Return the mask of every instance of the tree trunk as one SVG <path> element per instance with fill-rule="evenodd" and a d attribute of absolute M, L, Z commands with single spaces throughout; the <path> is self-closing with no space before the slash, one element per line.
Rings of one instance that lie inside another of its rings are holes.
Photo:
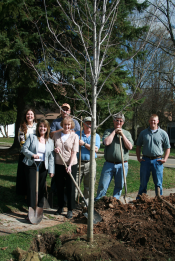
<path fill-rule="evenodd" d="M 2 127 L 0 127 L 0 132 L 2 135 L 4 139 L 6 137 L 3 132 L 2 129 Z"/>
<path fill-rule="evenodd" d="M 8 138 L 8 125 L 4 125 L 4 130 L 6 138 Z M 6 129 L 7 127 L 7 131 Z"/>
<path fill-rule="evenodd" d="M 9 149 L 13 149 L 20 148 L 19 142 L 18 139 L 18 132 L 21 122 L 23 115 L 23 114 L 25 107 L 26 104 L 25 104 L 22 102 L 19 101 L 24 101 L 24 97 L 26 96 L 28 91 L 27 90 L 29 89 L 25 88 L 19 88 L 18 91 L 17 97 L 19 102 L 17 102 L 17 116 L 15 124 L 15 135 L 14 142 L 11 148 Z"/>
<path fill-rule="evenodd" d="M 91 140 L 90 159 L 90 179 L 89 184 L 90 190 L 88 210 L 88 224 L 87 239 L 89 242 L 93 242 L 93 226 L 94 206 L 94 187 L 95 167 L 95 149 L 96 129 L 96 105 L 97 99 L 96 95 L 97 91 L 97 43 L 96 24 L 96 0 L 94 2 L 94 15 L 93 19 L 94 21 L 93 40 L 93 67 L 92 86 L 92 113 L 91 132 Z"/>

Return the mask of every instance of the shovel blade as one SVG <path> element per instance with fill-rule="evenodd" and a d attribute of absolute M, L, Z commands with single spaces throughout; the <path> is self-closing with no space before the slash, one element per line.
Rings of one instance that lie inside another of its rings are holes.
<path fill-rule="evenodd" d="M 102 218 L 98 212 L 94 210 L 93 224 L 97 224 L 97 223 L 102 221 Z M 86 212 L 82 214 L 85 216 L 88 220 L 88 212 Z"/>
<path fill-rule="evenodd" d="M 35 209 L 31 207 L 29 207 L 29 215 L 28 213 L 29 220 L 32 224 L 36 225 L 40 223 L 43 217 L 43 208 L 39 207 L 35 207 L 37 208 Z"/>

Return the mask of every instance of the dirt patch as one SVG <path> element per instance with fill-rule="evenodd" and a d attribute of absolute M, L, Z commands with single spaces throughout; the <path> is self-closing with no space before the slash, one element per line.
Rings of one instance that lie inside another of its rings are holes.
<path fill-rule="evenodd" d="M 32 243 L 31 250 L 52 254 L 57 258 L 63 260 L 82 260 L 86 261 L 93 260 L 140 260 L 144 261 L 149 260 L 155 260 L 159 261 L 168 260 L 175 260 L 174 254 L 175 246 L 175 211 L 167 205 L 159 201 L 158 198 L 150 198 L 144 194 L 140 200 L 136 200 L 129 204 L 124 204 L 112 197 L 105 197 L 94 205 L 104 220 L 94 226 L 94 239 L 93 243 L 88 243 L 86 238 L 87 228 L 87 220 L 81 213 L 71 221 L 77 224 L 77 233 L 69 237 L 50 234 L 39 235 Z M 162 197 L 172 204 L 175 204 L 175 194 L 172 194 L 168 197 Z"/>

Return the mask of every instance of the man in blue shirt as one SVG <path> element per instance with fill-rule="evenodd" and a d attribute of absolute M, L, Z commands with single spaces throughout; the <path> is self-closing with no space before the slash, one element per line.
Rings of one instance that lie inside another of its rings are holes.
<path fill-rule="evenodd" d="M 61 130 L 63 129 L 60 124 L 62 123 L 61 122 L 66 116 L 70 115 L 71 109 L 69 104 L 65 103 L 61 106 L 62 108 L 61 113 L 61 117 L 58 118 L 53 121 L 50 127 L 50 133 L 51 131 L 50 135 L 52 139 L 54 133 L 57 132 L 63 131 Z M 80 130 L 80 126 L 77 120 L 75 119 L 73 119 L 73 120 L 75 124 L 75 128 L 73 129 L 75 132 Z"/>
<path fill-rule="evenodd" d="M 89 179 L 90 173 L 89 169 L 90 165 L 90 152 L 91 134 L 91 117 L 85 117 L 83 122 L 83 126 L 82 137 L 80 141 L 79 139 L 79 144 L 81 148 L 81 175 L 80 180 L 81 182 L 84 175 L 84 196 L 88 204 L 89 192 Z M 100 147 L 100 137 L 97 133 L 96 135 L 95 150 L 95 158 L 97 158 L 97 154 L 98 150 Z M 79 172 L 77 172 L 76 182 L 78 183 Z M 96 178 L 96 160 L 95 162 L 95 180 Z M 80 131 L 76 132 L 76 133 L 79 137 L 80 140 Z M 79 160 L 79 153 L 77 153 L 77 156 Z M 76 191 L 76 197 L 77 195 L 77 189 Z M 78 168 L 76 169 L 79 169 L 79 165 Z"/>
<path fill-rule="evenodd" d="M 152 171 L 152 175 L 155 186 L 155 192 L 157 196 L 157 187 L 160 187 L 160 195 L 162 195 L 163 170 L 163 165 L 167 160 L 169 156 L 170 152 L 170 144 L 168 134 L 158 126 L 159 120 L 158 116 L 156 114 L 152 114 L 149 120 L 149 127 L 141 132 L 138 138 L 137 142 L 137 146 L 136 150 L 137 158 L 140 163 L 140 186 L 137 198 L 135 199 L 140 199 L 139 195 L 143 195 L 141 194 L 147 192 L 147 184 L 149 180 L 150 174 Z M 143 156 L 141 160 L 140 156 L 141 152 L 141 148 L 143 145 L 143 149 L 142 152 Z M 163 153 L 164 155 L 164 150 L 162 149 L 165 149 L 165 154 L 163 159 L 162 157 Z"/>

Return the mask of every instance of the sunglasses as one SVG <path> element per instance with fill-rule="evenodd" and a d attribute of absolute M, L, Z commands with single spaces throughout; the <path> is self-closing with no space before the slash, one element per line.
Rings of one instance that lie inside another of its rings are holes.
<path fill-rule="evenodd" d="M 122 120 L 116 120 L 114 121 L 122 123 L 124 121 Z"/>

